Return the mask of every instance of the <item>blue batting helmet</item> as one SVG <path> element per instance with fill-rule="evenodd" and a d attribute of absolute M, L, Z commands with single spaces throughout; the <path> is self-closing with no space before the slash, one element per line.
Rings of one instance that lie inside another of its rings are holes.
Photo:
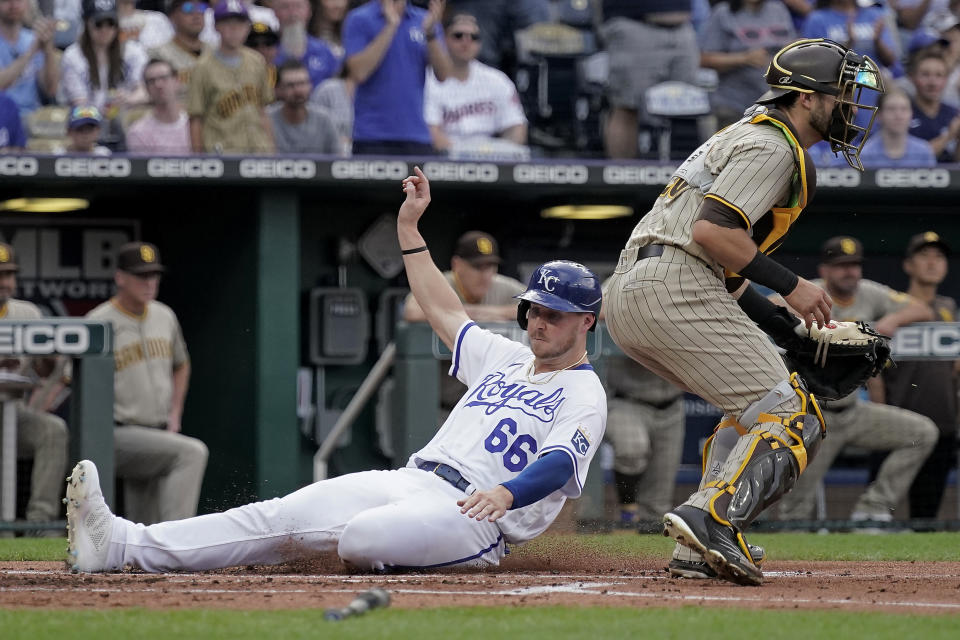
<path fill-rule="evenodd" d="M 527 312 L 532 302 L 551 309 L 565 312 L 592 313 L 595 317 L 590 329 L 594 331 L 601 306 L 602 296 L 600 281 L 590 269 L 578 263 L 562 260 L 546 262 L 537 268 L 532 274 L 526 291 L 514 297 L 520 299 L 517 312 L 518 323 L 523 330 L 527 328 Z"/>

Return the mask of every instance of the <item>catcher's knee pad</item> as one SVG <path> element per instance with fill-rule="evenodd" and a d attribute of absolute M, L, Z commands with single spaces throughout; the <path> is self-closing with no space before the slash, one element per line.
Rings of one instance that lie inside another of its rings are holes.
<path fill-rule="evenodd" d="M 790 490 L 818 449 L 824 432 L 823 419 L 814 397 L 806 392 L 797 375 L 793 374 L 787 384 L 800 403 L 800 410 L 785 417 L 766 412 L 784 401 L 786 388 L 782 382 L 768 395 L 750 407 L 743 415 L 748 417 L 757 416 L 749 432 L 740 438 L 728 455 L 717 479 L 706 483 L 704 487 L 718 490 L 708 500 L 709 510 L 717 521 L 741 529 L 746 527 L 756 516 Z"/>

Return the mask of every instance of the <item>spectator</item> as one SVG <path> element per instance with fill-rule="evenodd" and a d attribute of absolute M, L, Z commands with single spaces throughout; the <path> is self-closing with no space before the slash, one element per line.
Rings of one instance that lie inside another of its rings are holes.
<path fill-rule="evenodd" d="M 717 89 L 710 94 L 711 104 L 718 126 L 723 127 L 742 118 L 745 110 L 769 88 L 765 80 L 764 73 L 774 53 L 796 38 L 792 20 L 786 7 L 778 0 L 732 0 L 714 5 L 700 42 L 702 66 L 716 70 L 719 77 Z"/>
<path fill-rule="evenodd" d="M 212 50 L 210 46 L 205 44 L 200 38 L 204 23 L 204 15 L 209 6 L 205 3 L 192 0 L 171 0 L 168 9 L 168 16 L 173 28 L 173 37 L 167 42 L 151 50 L 150 57 L 168 62 L 177 74 L 181 92 L 180 97 L 182 102 L 186 103 L 186 91 L 189 84 L 191 72 L 203 54 Z"/>
<path fill-rule="evenodd" d="M 284 62 L 278 69 L 277 87 L 276 91 L 279 102 L 268 107 L 267 112 L 271 119 L 277 151 L 284 153 L 304 153 L 337 154 L 341 149 L 339 136 L 331 118 L 324 110 L 309 101 L 310 91 L 310 78 L 306 67 L 298 61 L 292 59 Z"/>
<path fill-rule="evenodd" d="M 137 0 L 116 0 L 116 4 L 119 28 L 119 37 L 121 42 L 137 41 L 147 50 L 161 45 L 169 41 L 174 35 L 173 27 L 165 14 L 155 11 L 137 9 Z"/>
<path fill-rule="evenodd" d="M 352 153 L 352 138 L 353 128 L 355 84 L 349 77 L 345 65 L 338 76 L 324 81 L 311 92 L 310 102 L 326 110 L 335 125 L 341 145 L 340 154 L 348 156 Z"/>
<path fill-rule="evenodd" d="M 875 479 L 856 502 L 850 518 L 856 521 L 891 522 L 897 505 L 905 497 L 913 479 L 933 448 L 939 432 L 930 419 L 913 412 L 879 403 L 861 400 L 856 392 L 838 400 L 820 404 L 829 435 L 822 440 L 819 451 L 791 491 L 781 499 L 780 517 L 789 520 L 806 520 L 812 517 L 816 489 L 844 445 L 851 445 L 873 451 L 889 451 Z M 929 307 L 909 296 L 872 281 L 862 279 L 863 248 L 860 242 L 850 237 L 836 237 L 828 240 L 823 246 L 819 271 L 821 278 L 812 282 L 828 291 L 833 301 L 831 319 L 839 321 L 868 321 L 880 333 L 892 336 L 898 327 L 914 322 L 930 320 L 933 315 Z"/>
<path fill-rule="evenodd" d="M 480 34 L 476 19 L 471 15 L 457 14 L 452 17 L 446 27 L 446 44 L 452 63 L 451 76 L 439 83 L 432 73 L 428 74 L 425 92 L 425 118 L 436 150 L 456 153 L 457 147 L 499 138 L 515 145 L 525 145 L 527 140 L 527 122 L 514 84 L 505 74 L 476 60 L 476 56 L 480 48 Z"/>
<path fill-rule="evenodd" d="M 267 66 L 268 82 L 270 87 L 275 88 L 277 79 L 277 68 L 276 63 L 279 45 L 279 34 L 266 23 L 258 22 L 253 22 L 248 36 L 245 42 L 245 46 L 259 53 L 264 59 Z"/>
<path fill-rule="evenodd" d="M 467 314 L 476 322 L 510 322 L 516 320 L 517 306 L 514 297 L 525 291 L 525 286 L 517 280 L 497 273 L 501 260 L 497 243 L 493 236 L 481 231 L 468 231 L 457 240 L 451 260 L 451 269 L 442 274 L 460 299 Z M 440 360 L 440 413 L 438 423 L 442 425 L 467 388 L 455 378 L 447 374 L 448 364 Z M 408 322 L 426 322 L 427 318 L 415 297 L 410 293 L 405 301 L 403 319 Z"/>
<path fill-rule="evenodd" d="M 611 396 L 608 401 L 607 437 L 614 449 L 614 479 L 620 511 L 620 525 L 639 528 L 645 532 L 652 528 L 659 532 L 662 515 L 673 507 L 676 476 L 681 460 L 685 430 L 683 391 L 626 356 L 616 356 L 607 360 L 606 387 Z"/>
<path fill-rule="evenodd" d="M 23 27 L 28 5 L 28 0 L 0 0 L 0 90 L 6 93 L 18 107 L 22 118 L 41 105 L 43 99 L 52 97 L 56 94 L 59 81 L 59 72 L 54 52 L 53 39 L 55 27 L 51 18 L 37 17 L 33 23 L 33 30 Z"/>
<path fill-rule="evenodd" d="M 431 65 L 440 82 L 449 76 L 451 62 L 444 48 L 437 40 L 442 31 L 439 21 L 444 7 L 444 0 L 430 0 L 429 11 L 409 5 L 405 0 L 372 0 L 348 13 L 344 26 L 344 39 L 349 76 L 356 84 L 353 150 L 354 154 L 433 154 L 429 131 L 424 120 L 424 88 L 427 66 Z"/>
<path fill-rule="evenodd" d="M 550 0 L 450 0 L 452 12 L 476 16 L 479 24 L 482 41 L 482 45 L 478 58 L 485 64 L 499 68 L 504 60 L 503 52 L 512 50 L 514 46 L 514 33 L 536 23 L 548 22 L 550 18 Z M 624 0 L 632 3 L 634 0 Z"/>
<path fill-rule="evenodd" d="M 59 154 L 71 153 L 101 156 L 111 155 L 111 149 L 96 143 L 101 138 L 103 118 L 98 109 L 91 105 L 81 105 L 73 108 L 70 112 L 67 125 L 67 137 L 69 142 L 66 147 L 54 150 Z"/>
<path fill-rule="evenodd" d="M 309 0 L 273 0 L 273 7 L 280 25 L 280 44 L 276 60 L 278 66 L 290 59 L 300 61 L 308 70 L 312 88 L 324 80 L 336 74 L 339 70 L 342 60 L 336 56 L 324 42 L 308 34 L 307 29 L 311 14 Z"/>
<path fill-rule="evenodd" d="M 7 153 L 21 150 L 26 147 L 26 135 L 17 105 L 7 94 L 0 92 L 0 152 Z"/>
<path fill-rule="evenodd" d="M 240 0 L 220 0 L 215 7 L 216 27 L 220 35 L 219 49 L 215 53 L 203 57 L 193 71 L 188 92 L 188 112 L 190 119 L 192 148 L 197 152 L 230 153 L 269 153 L 273 151 L 274 143 L 265 107 L 273 101 L 273 91 L 269 83 L 265 60 L 255 52 L 243 46 L 250 29 L 250 20 L 246 8 Z"/>
<path fill-rule="evenodd" d="M 83 7 L 84 28 L 77 42 L 65 49 L 61 63 L 62 76 L 60 101 L 73 106 L 82 105 L 93 105 L 109 120 L 118 116 L 121 109 L 146 102 L 147 96 L 141 81 L 143 68 L 147 61 L 146 52 L 138 42 L 122 43 L 119 38 L 117 15 L 114 0 L 84 0 Z"/>
<path fill-rule="evenodd" d="M 165 60 L 153 59 L 145 66 L 143 79 L 152 105 L 151 110 L 132 124 L 127 133 L 127 148 L 132 153 L 151 153 L 169 155 L 187 155 L 191 153 L 191 146 L 188 117 L 179 100 L 180 90 L 178 79 L 171 64 Z"/>
<path fill-rule="evenodd" d="M 903 92 L 897 89 L 891 89 L 879 97 L 877 118 L 881 128 L 869 137 L 861 152 L 860 158 L 865 168 L 904 167 L 931 167 L 936 166 L 937 161 L 931 146 L 927 141 L 909 134 L 912 117 L 912 109 L 909 97 Z"/>
<path fill-rule="evenodd" d="M 342 36 L 343 23 L 349 7 L 348 0 L 315 0 L 313 4 L 313 18 L 310 25 L 310 34 L 325 42 L 330 49 L 342 64 L 344 55 Z"/>
<path fill-rule="evenodd" d="M 87 319 L 110 322 L 114 327 L 115 389 L 114 419 L 115 467 L 117 477 L 123 480 L 124 504 L 128 518 L 146 524 L 195 516 L 208 455 L 207 447 L 199 440 L 180 433 L 182 413 L 191 371 L 187 350 L 176 315 L 169 307 L 156 300 L 163 267 L 155 245 L 133 241 L 120 247 L 117 257 L 116 295 L 87 314 Z"/>
<path fill-rule="evenodd" d="M 17 458 L 33 458 L 33 465 L 30 483 L 30 495 L 26 509 L 26 520 L 30 522 L 48 522 L 63 518 L 64 511 L 60 500 L 63 475 L 67 467 L 67 454 L 68 432 L 65 422 L 55 415 L 32 408 L 25 401 L 16 401 L 17 441 Z M 17 285 L 16 277 L 19 270 L 13 247 L 5 243 L 0 243 L 0 320 L 25 320 L 42 318 L 43 314 L 33 303 L 13 298 Z M 7 358 L 0 362 L 0 368 L 34 378 L 48 376 L 54 369 L 54 360 L 50 358 Z M 58 537 L 63 534 L 59 531 L 41 530 L 33 535 Z"/>
<path fill-rule="evenodd" d="M 817 4 L 818 8 L 808 15 L 802 30 L 803 38 L 827 38 L 852 48 L 862 55 L 868 55 L 895 77 L 901 74 L 898 58 L 899 52 L 892 15 L 886 7 L 874 5 L 862 6 L 855 0 L 820 0 Z"/>
<path fill-rule="evenodd" d="M 929 141 L 938 162 L 954 162 L 957 157 L 957 142 L 960 135 L 960 111 L 941 102 L 947 78 L 947 68 L 946 63 L 940 54 L 931 51 L 918 54 L 911 63 L 910 79 L 915 88 L 915 97 L 912 105 L 913 115 L 910 126 L 910 135 Z"/>
<path fill-rule="evenodd" d="M 896 366 L 884 371 L 885 401 L 892 405 L 920 413 L 933 420 L 939 430 L 939 437 L 932 452 L 915 477 L 909 491 L 911 518 L 936 518 L 943 498 L 949 472 L 957 462 L 958 396 L 960 360 L 906 360 L 898 357 Z M 955 299 L 937 294 L 937 289 L 947 276 L 950 247 L 937 233 L 930 231 L 912 237 L 908 243 L 903 267 L 909 278 L 908 294 L 931 307 L 936 321 L 957 322 L 957 305 Z"/>
<path fill-rule="evenodd" d="M 661 0 L 642 2 L 631 0 L 603 0 L 603 23 L 600 30 L 600 35 L 609 54 L 609 75 L 607 95 L 610 106 L 604 133 L 607 156 L 614 158 L 634 158 L 637 154 L 638 129 L 641 124 L 647 124 L 648 119 L 644 112 L 643 95 L 648 88 L 664 81 L 673 80 L 694 83 L 699 65 L 699 54 L 694 30 L 691 23 L 690 0 Z"/>

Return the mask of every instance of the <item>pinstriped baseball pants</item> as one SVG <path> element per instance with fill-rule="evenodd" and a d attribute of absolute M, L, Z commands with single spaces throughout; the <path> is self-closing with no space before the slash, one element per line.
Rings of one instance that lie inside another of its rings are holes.
<path fill-rule="evenodd" d="M 679 249 L 665 246 L 663 255 L 634 262 L 635 250 L 624 251 L 614 275 L 608 282 L 605 304 L 607 326 L 611 336 L 624 353 L 675 384 L 696 394 L 722 410 L 728 417 L 737 417 L 789 375 L 783 360 L 767 337 L 745 314 L 726 290 L 721 280 L 707 264 Z M 742 437 L 737 442 L 717 476 L 732 482 L 746 456 L 750 437 Z M 786 417 L 800 410 L 800 400 L 791 395 L 767 412 Z M 703 509 L 714 490 L 700 490 L 686 503 Z M 782 426 L 771 430 L 781 437 Z M 743 425 L 749 430 L 755 425 Z"/>
<path fill-rule="evenodd" d="M 606 323 L 611 336 L 624 353 L 675 384 L 696 394 L 731 416 L 739 416 L 749 405 L 763 397 L 778 383 L 790 377 L 782 359 L 768 338 L 745 314 L 725 289 L 722 281 L 707 264 L 679 249 L 665 246 L 663 256 L 649 258 L 630 264 L 630 256 L 623 257 L 609 282 L 606 297 Z M 800 410 L 797 400 L 792 411 Z M 623 252 L 635 255 L 635 250 Z"/>

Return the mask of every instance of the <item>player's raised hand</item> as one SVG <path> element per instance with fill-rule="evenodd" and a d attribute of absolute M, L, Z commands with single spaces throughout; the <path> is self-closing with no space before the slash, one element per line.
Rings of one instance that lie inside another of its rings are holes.
<path fill-rule="evenodd" d="M 429 181 L 419 167 L 414 166 L 415 175 L 406 177 L 402 182 L 402 189 L 407 197 L 399 209 L 399 218 L 400 222 L 416 223 L 422 215 L 431 201 Z"/>
<path fill-rule="evenodd" d="M 513 494 L 501 484 L 490 489 L 476 492 L 456 503 L 461 507 L 461 513 L 480 522 L 486 517 L 490 522 L 494 522 L 504 515 L 513 503 Z"/>
<path fill-rule="evenodd" d="M 815 321 L 820 328 L 830 321 L 833 301 L 826 291 L 803 278 L 799 278 L 797 286 L 790 294 L 784 297 L 785 302 L 801 316 L 806 327 L 810 328 Z"/>

